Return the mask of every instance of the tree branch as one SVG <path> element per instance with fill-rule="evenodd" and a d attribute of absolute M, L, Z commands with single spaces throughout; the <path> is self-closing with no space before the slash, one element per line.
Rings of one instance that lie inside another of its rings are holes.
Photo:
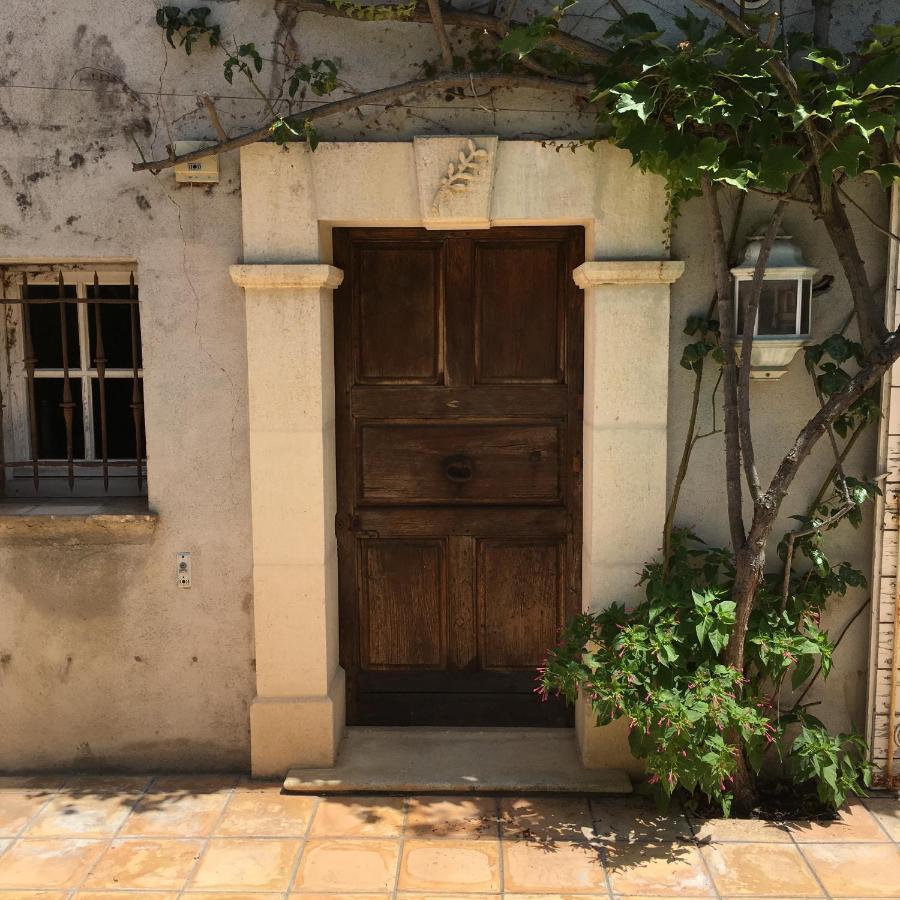
<path fill-rule="evenodd" d="M 900 242 L 900 235 L 886 228 L 879 223 L 865 210 L 863 206 L 854 199 L 841 185 L 837 185 L 837 189 L 840 195 L 860 212 L 874 228 L 892 240 Z"/>
<path fill-rule="evenodd" d="M 228 136 L 222 125 L 213 101 L 208 93 L 204 93 L 200 95 L 200 99 L 206 109 L 207 115 L 217 134 L 220 141 L 224 142 L 229 140 Z"/>
<path fill-rule="evenodd" d="M 850 405 L 877 382 L 891 365 L 900 357 L 900 330 L 891 333 L 878 348 L 873 361 L 864 366 L 851 380 L 847 388 L 829 399 L 799 433 L 792 447 L 780 464 L 766 493 L 766 508 L 776 510 L 785 497 L 800 466 L 830 424 L 839 416 L 846 412 Z"/>
<path fill-rule="evenodd" d="M 726 461 L 726 484 L 729 522 L 732 544 L 736 555 L 743 546 L 746 538 L 744 528 L 742 506 L 741 463 L 737 393 L 737 369 L 734 342 L 734 318 L 730 275 L 728 268 L 728 254 L 717 196 L 708 174 L 701 175 L 701 189 L 706 202 L 710 229 L 714 247 L 714 268 L 721 340 L 725 358 L 723 369 Z"/>
<path fill-rule="evenodd" d="M 752 346 L 758 309 L 761 301 L 766 266 L 788 203 L 785 198 L 778 202 L 763 239 L 755 266 L 750 292 L 743 313 L 741 349 L 741 363 L 738 375 L 738 417 L 742 458 L 749 490 L 754 502 L 758 501 L 762 493 L 762 487 L 756 466 L 750 417 L 750 379 Z"/>
<path fill-rule="evenodd" d="M 310 122 L 352 111 L 366 105 L 389 105 L 409 95 L 457 90 L 512 88 L 525 88 L 554 93 L 564 93 L 577 98 L 585 98 L 585 86 L 562 80 L 541 77 L 498 73 L 460 74 L 410 81 L 326 103 L 290 118 L 302 119 Z M 267 125 L 226 141 L 176 157 L 146 161 L 132 164 L 132 171 L 151 171 L 155 173 L 180 163 L 193 161 L 269 139 L 272 125 Z"/>
<path fill-rule="evenodd" d="M 857 320 L 860 339 L 867 357 L 871 356 L 886 339 L 889 333 L 874 299 L 864 264 L 846 211 L 836 186 L 820 186 L 814 173 L 810 173 L 810 182 L 822 196 L 822 219 L 839 259 L 848 283 Z"/>
<path fill-rule="evenodd" d="M 464 27 L 479 31 L 487 31 L 497 33 L 502 37 L 507 33 L 509 26 L 516 27 L 528 23 L 515 21 L 505 26 L 503 20 L 494 15 L 457 10 L 445 5 L 441 7 L 444 24 L 450 27 Z M 557 29 L 545 38 L 546 42 L 580 57 L 590 63 L 604 63 L 611 57 L 610 51 L 591 42 L 574 36 Z M 353 18 L 346 9 L 340 9 L 322 0 L 290 0 L 291 6 L 299 11 L 315 13 L 326 16 L 345 18 Z M 427 7 L 418 5 L 409 18 L 391 20 L 392 24 L 415 23 L 432 23 L 432 18 Z"/>
<path fill-rule="evenodd" d="M 451 71 L 453 67 L 453 53 L 446 30 L 439 0 L 426 0 L 440 49 L 445 70 Z"/>

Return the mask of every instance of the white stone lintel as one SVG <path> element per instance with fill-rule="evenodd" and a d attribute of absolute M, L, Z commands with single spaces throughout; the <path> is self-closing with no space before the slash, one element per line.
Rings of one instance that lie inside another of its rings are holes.
<path fill-rule="evenodd" d="M 573 271 L 574 282 L 582 289 L 605 285 L 620 284 L 671 284 L 681 276 L 684 270 L 684 262 L 672 260 L 609 260 L 585 262 Z"/>
<path fill-rule="evenodd" d="M 246 289 L 316 289 L 323 288 L 332 289 L 338 287 L 343 281 L 343 270 L 327 264 L 246 264 L 230 266 L 230 276 L 235 283 Z"/>

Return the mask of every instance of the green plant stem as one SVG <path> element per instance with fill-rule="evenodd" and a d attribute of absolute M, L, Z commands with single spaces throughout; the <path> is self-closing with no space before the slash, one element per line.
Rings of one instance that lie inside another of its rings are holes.
<path fill-rule="evenodd" d="M 664 573 L 668 575 L 671 545 L 671 536 L 676 508 L 682 487 L 687 474 L 693 448 L 696 442 L 695 433 L 703 376 L 703 359 L 696 364 L 695 376 L 687 434 L 666 514 L 664 525 L 663 556 Z"/>

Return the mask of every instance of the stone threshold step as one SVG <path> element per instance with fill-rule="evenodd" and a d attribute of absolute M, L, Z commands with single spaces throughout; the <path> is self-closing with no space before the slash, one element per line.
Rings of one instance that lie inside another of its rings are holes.
<path fill-rule="evenodd" d="M 326 794 L 335 793 L 563 793 L 625 795 L 633 793 L 629 776 L 620 769 L 586 769 L 580 762 L 574 729 L 506 728 L 370 727 L 348 727 L 334 768 L 291 768 L 284 782 L 285 792 Z"/>

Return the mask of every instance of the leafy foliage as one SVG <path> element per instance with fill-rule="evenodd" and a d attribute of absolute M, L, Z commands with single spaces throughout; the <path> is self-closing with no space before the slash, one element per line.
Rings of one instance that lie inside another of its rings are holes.
<path fill-rule="evenodd" d="M 700 791 L 729 813 L 737 754 L 744 753 L 753 770 L 759 772 L 767 750 L 785 758 L 787 770 L 798 783 L 815 781 L 821 802 L 838 808 L 850 792 L 860 793 L 870 778 L 864 743 L 858 735 L 829 736 L 823 725 L 803 709 L 779 710 L 778 689 L 789 670 L 795 688 L 808 680 L 818 662 L 824 678 L 828 674 L 833 646 L 817 623 L 826 598 L 865 581 L 848 563 L 811 570 L 795 580 L 785 609 L 774 579 L 766 579 L 747 636 L 749 667 L 743 674 L 719 661 L 735 625 L 735 603 L 728 598 L 735 578 L 731 552 L 706 545 L 688 530 L 675 530 L 668 567 L 658 560 L 645 565 L 641 580 L 647 598 L 632 611 L 616 604 L 603 612 L 578 616 L 541 669 L 539 692 L 561 694 L 572 703 L 580 692 L 590 701 L 598 725 L 623 717 L 630 722 L 630 750 L 645 762 L 658 795 L 664 802 L 677 787 Z"/>
<path fill-rule="evenodd" d="M 210 46 L 214 47 L 220 45 L 221 35 L 220 26 L 207 23 L 210 12 L 209 7 L 198 7 L 184 11 L 176 6 L 163 6 L 157 10 L 155 18 L 158 26 L 164 30 L 166 40 L 173 48 L 177 46 L 173 38 L 178 37 L 180 46 L 190 55 L 194 44 L 202 37 L 206 37 Z"/>
<path fill-rule="evenodd" d="M 608 64 L 592 69 L 596 84 L 591 99 L 602 106 L 598 118 L 611 128 L 611 140 L 629 151 L 639 167 L 665 177 L 675 215 L 681 202 L 699 193 L 701 175 L 743 190 L 753 187 L 776 193 L 786 191 L 792 179 L 815 165 L 825 184 L 871 171 L 887 186 L 900 176 L 900 164 L 891 154 L 900 119 L 900 26 L 875 25 L 872 39 L 860 43 L 849 57 L 830 48 L 813 49 L 809 35 L 790 35 L 790 54 L 797 99 L 792 99 L 773 65 L 787 58 L 781 37 L 768 46 L 755 35 L 746 39 L 725 28 L 710 31 L 710 23 L 688 11 L 674 20 L 684 37 L 672 46 L 660 40 L 663 32 L 646 13 L 628 14 L 609 28 L 606 35 L 617 44 Z M 522 57 L 538 50 L 560 19 L 550 17 L 513 30 L 503 43 L 504 50 Z M 560 16 L 568 7 L 557 7 Z"/>

